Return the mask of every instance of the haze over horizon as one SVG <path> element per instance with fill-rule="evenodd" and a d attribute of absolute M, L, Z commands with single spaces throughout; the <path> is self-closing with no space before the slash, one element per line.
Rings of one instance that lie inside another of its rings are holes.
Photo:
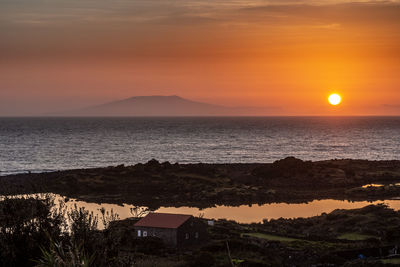
<path fill-rule="evenodd" d="M 0 29 L 2 36 L 0 43 L 0 116 L 41 115 L 45 113 L 82 108 L 141 95 L 177 95 L 190 100 L 225 106 L 281 107 L 267 115 L 400 115 L 400 64 L 400 1 L 294 0 L 213 1 L 177 0 L 172 1 L 150 0 L 146 1 L 72 0 L 5 0 L 0 3 Z M 333 108 L 326 101 L 329 93 L 339 92 L 343 98 L 343 103 Z"/>
<path fill-rule="evenodd" d="M 95 116 L 100 117 L 139 116 L 199 116 L 264 116 L 277 111 L 280 107 L 251 107 L 241 106 L 233 107 L 209 104 L 209 103 L 194 101 L 175 95 L 166 96 L 156 95 L 151 96 L 137 96 L 121 100 L 104 103 L 100 105 L 91 106 L 79 109 L 49 114 L 53 116 Z"/>

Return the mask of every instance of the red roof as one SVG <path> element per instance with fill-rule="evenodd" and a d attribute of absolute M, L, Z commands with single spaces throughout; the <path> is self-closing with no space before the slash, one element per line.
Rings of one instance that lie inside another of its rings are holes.
<path fill-rule="evenodd" d="M 177 228 L 180 226 L 190 218 L 193 216 L 189 215 L 177 214 L 163 213 L 150 213 L 138 221 L 135 225 L 136 226 L 148 227 L 165 228 Z"/>

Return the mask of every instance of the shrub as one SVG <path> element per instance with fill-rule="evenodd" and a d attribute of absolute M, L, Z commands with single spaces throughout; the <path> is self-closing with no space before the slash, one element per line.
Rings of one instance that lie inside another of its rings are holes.
<path fill-rule="evenodd" d="M 196 255 L 191 266 L 196 267 L 210 267 L 214 265 L 216 261 L 214 257 L 210 252 L 203 251 Z"/>

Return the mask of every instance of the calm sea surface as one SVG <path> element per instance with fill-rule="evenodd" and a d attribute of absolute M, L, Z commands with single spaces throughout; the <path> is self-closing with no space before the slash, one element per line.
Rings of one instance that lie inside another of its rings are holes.
<path fill-rule="evenodd" d="M 351 158 L 377 160 L 388 159 L 400 159 L 400 117 L 294 117 L 250 118 L 243 118 L 0 118 L 0 175 L 30 171 L 34 172 L 126 164 L 145 162 L 153 158 L 163 161 L 186 163 L 193 162 L 223 163 L 246 162 L 271 162 L 289 156 L 293 156 L 306 160 L 319 160 L 337 158 Z"/>

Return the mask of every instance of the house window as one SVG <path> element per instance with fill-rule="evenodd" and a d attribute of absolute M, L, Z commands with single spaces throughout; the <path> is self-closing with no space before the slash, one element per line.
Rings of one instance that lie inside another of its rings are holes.
<path fill-rule="evenodd" d="M 189 233 L 186 233 L 185 235 L 185 239 L 189 239 Z"/>
<path fill-rule="evenodd" d="M 195 238 L 198 239 L 199 237 L 199 233 L 197 232 L 195 232 Z"/>
<path fill-rule="evenodd" d="M 139 237 L 141 237 L 141 230 L 138 230 L 137 235 Z"/>
<path fill-rule="evenodd" d="M 147 231 L 143 231 L 143 237 L 147 237 Z"/>

